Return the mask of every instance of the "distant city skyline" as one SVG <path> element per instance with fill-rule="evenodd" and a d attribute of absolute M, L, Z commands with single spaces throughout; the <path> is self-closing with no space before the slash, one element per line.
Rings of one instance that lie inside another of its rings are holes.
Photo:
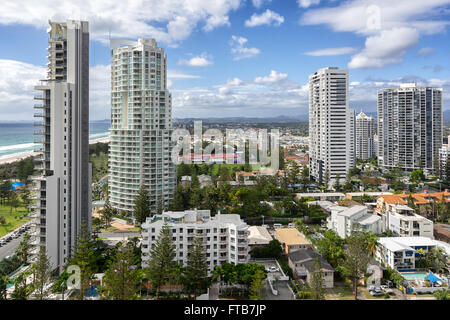
<path fill-rule="evenodd" d="M 79 5 L 77 1 L 53 2 L 16 1 L 5 0 L 0 16 L 0 120 L 33 120 L 33 86 L 46 75 L 47 20 L 83 19 L 89 21 L 91 27 L 90 60 L 90 103 L 92 120 L 110 119 L 110 53 L 107 39 L 135 39 L 139 37 L 153 37 L 166 48 L 168 56 L 168 86 L 173 95 L 173 118 L 232 117 L 244 115 L 248 117 L 297 116 L 308 114 L 308 76 L 320 68 L 333 67 L 349 70 L 349 107 L 357 111 L 376 112 L 377 91 L 384 88 L 398 87 L 400 83 L 411 82 L 443 89 L 443 109 L 450 110 L 450 40 L 446 31 L 450 22 L 449 0 L 436 0 L 423 2 L 395 1 L 380 0 L 373 6 L 371 1 L 362 0 L 340 1 L 308 1 L 284 0 L 250 1 L 234 0 L 197 4 L 189 1 L 167 0 L 163 3 L 151 0 L 112 5 L 103 1 L 92 1 L 89 6 Z"/>

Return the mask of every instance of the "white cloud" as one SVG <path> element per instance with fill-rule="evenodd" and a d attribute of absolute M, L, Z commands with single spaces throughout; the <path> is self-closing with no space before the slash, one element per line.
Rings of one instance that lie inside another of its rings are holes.
<path fill-rule="evenodd" d="M 268 3 L 269 3 L 273 0 L 252 0 L 253 6 L 257 8 L 260 8 L 263 4 Z"/>
<path fill-rule="evenodd" d="M 173 90 L 173 113 L 175 117 L 213 117 L 236 116 L 250 116 L 261 117 L 282 114 L 296 115 L 308 113 L 308 102 L 309 86 L 307 83 L 303 85 L 293 82 L 288 82 L 286 74 L 271 71 L 270 75 L 266 76 L 258 77 L 252 80 L 243 80 L 236 78 L 227 80 L 226 84 L 205 88 L 206 87 Z"/>
<path fill-rule="evenodd" d="M 47 68 L 13 60 L 0 60 L 0 90 L 0 119 L 5 120 L 26 120 L 33 121 L 33 105 L 36 103 L 33 98 L 38 92 L 33 88 L 40 83 L 38 81 L 47 79 Z M 109 117 L 110 107 L 110 66 L 101 65 L 97 65 L 90 68 L 89 74 L 90 82 L 90 90 L 89 94 L 91 119 L 95 120 L 104 119 Z"/>
<path fill-rule="evenodd" d="M 334 48 L 330 48 L 320 49 L 312 51 L 307 52 L 303 53 L 306 55 L 315 56 L 331 56 L 348 54 L 353 53 L 357 50 L 357 48 L 349 47 L 338 47 Z"/>
<path fill-rule="evenodd" d="M 203 53 L 199 56 L 195 56 L 188 60 L 183 59 L 178 62 L 178 64 L 183 65 L 185 65 L 193 67 L 202 67 L 209 66 L 213 64 L 212 57 L 205 53 Z"/>
<path fill-rule="evenodd" d="M 167 78 L 170 79 L 192 79 L 201 78 L 200 76 L 194 75 L 185 74 L 181 72 L 173 70 L 168 70 L 167 73 Z"/>
<path fill-rule="evenodd" d="M 299 7 L 303 8 L 307 8 L 313 5 L 318 5 L 320 2 L 320 0 L 297 0 Z"/>
<path fill-rule="evenodd" d="M 419 50 L 416 55 L 418 57 L 425 57 L 430 55 L 436 51 L 436 49 L 435 48 L 425 47 Z"/>
<path fill-rule="evenodd" d="M 231 89 L 229 87 L 223 86 L 225 87 L 220 87 L 218 90 L 219 94 L 223 95 L 227 95 L 231 93 Z"/>
<path fill-rule="evenodd" d="M 256 77 L 254 80 L 255 83 L 260 84 L 274 84 L 279 83 L 284 81 L 288 78 L 288 74 L 284 73 L 277 73 L 275 70 L 271 70 L 270 74 L 268 76 L 260 77 Z"/>
<path fill-rule="evenodd" d="M 239 60 L 253 57 L 257 56 L 260 52 L 261 51 L 257 48 L 251 48 L 245 47 L 245 44 L 249 41 L 246 38 L 233 35 L 231 40 L 230 43 L 231 47 L 231 51 L 234 56 L 233 60 Z"/>
<path fill-rule="evenodd" d="M 269 25 L 280 26 L 284 21 L 284 17 L 275 12 L 268 9 L 265 12 L 259 15 L 255 13 L 250 18 L 250 19 L 245 21 L 245 26 L 250 27 L 254 27 L 262 25 Z"/>
<path fill-rule="evenodd" d="M 417 30 L 409 28 L 398 28 L 390 30 L 382 31 L 379 35 L 367 37 L 364 50 L 353 56 L 348 65 L 349 68 L 381 68 L 393 64 L 397 64 L 402 62 L 403 58 L 409 49 L 418 43 L 419 37 Z"/>
<path fill-rule="evenodd" d="M 395 1 L 389 0 L 379 0 L 375 2 L 371 0 L 349 0 L 336 6 L 309 10 L 300 18 L 300 25 L 326 25 L 336 32 L 352 32 L 366 37 L 366 47 L 352 58 L 349 64 L 350 68 L 380 68 L 388 65 L 401 63 L 408 50 L 418 43 L 418 37 L 444 32 L 450 21 L 436 19 L 436 16 L 444 10 L 444 6 L 450 3 L 450 0 L 433 0 L 421 1 L 399 0 Z M 388 43 L 382 40 L 390 40 Z"/>
<path fill-rule="evenodd" d="M 91 39 L 108 42 L 109 31 L 112 38 L 121 38 L 154 37 L 159 41 L 172 44 L 185 39 L 199 26 L 206 31 L 210 31 L 217 27 L 230 25 L 229 18 L 230 12 L 237 10 L 241 4 L 241 0 L 190 1 L 178 0 L 135 0 L 121 1 L 99 0 L 68 0 L 64 1 L 54 0 L 37 1 L 33 0 L 3 0 L 0 12 L 0 23 L 5 25 L 16 24 L 30 25 L 39 28 L 48 28 L 48 20 L 63 21 L 67 18 L 89 20 Z"/>
<path fill-rule="evenodd" d="M 232 80 L 227 80 L 227 86 L 239 86 L 244 82 L 241 79 L 237 78 L 233 78 Z"/>
<path fill-rule="evenodd" d="M 36 92 L 34 90 L 34 86 L 38 84 L 39 80 L 42 80 L 46 78 L 46 68 L 30 64 L 12 60 L 6 60 L 0 59 L 0 120 L 34 120 L 32 116 L 34 102 L 33 97 Z"/>

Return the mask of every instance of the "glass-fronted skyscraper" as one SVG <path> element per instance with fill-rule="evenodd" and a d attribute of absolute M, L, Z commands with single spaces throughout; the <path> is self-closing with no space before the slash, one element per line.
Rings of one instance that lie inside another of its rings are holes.
<path fill-rule="evenodd" d="M 171 155 L 173 144 L 171 137 L 172 133 L 172 122 L 171 95 L 167 89 L 167 59 L 163 48 L 159 48 L 154 39 L 144 38 L 137 41 L 119 40 L 111 40 L 111 53 L 112 57 L 111 72 L 111 135 L 109 153 L 109 199 L 112 206 L 121 211 L 132 213 L 137 193 L 142 184 L 149 190 L 151 206 L 153 210 L 166 207 L 171 202 L 176 185 L 176 167 L 172 162 Z"/>

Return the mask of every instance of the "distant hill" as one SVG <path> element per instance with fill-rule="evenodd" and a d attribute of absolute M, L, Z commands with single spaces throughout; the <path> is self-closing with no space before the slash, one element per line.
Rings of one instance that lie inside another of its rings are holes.
<path fill-rule="evenodd" d="M 241 123 L 245 124 L 252 123 L 282 123 L 303 122 L 309 120 L 309 115 L 307 114 L 305 115 L 301 115 L 293 117 L 287 116 L 281 116 L 264 118 L 254 117 L 235 117 L 213 118 L 212 117 L 206 118 L 175 118 L 173 122 L 180 123 L 188 123 L 193 121 L 197 121 L 201 120 L 204 123 L 215 123 L 219 122 L 224 123 Z"/>

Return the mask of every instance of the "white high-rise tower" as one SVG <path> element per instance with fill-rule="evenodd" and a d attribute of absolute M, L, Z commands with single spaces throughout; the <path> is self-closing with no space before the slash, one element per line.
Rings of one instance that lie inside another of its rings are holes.
<path fill-rule="evenodd" d="M 310 96 L 309 105 L 310 158 L 310 174 L 313 179 L 319 183 L 323 183 L 325 177 L 327 174 L 330 180 L 330 186 L 335 180 L 337 175 L 344 179 L 351 165 L 352 152 L 350 147 L 351 133 L 351 119 L 348 103 L 348 71 L 335 68 L 325 68 L 319 70 L 309 77 Z"/>
<path fill-rule="evenodd" d="M 47 254 L 54 268 L 61 268 L 66 262 L 74 247 L 76 239 L 83 224 L 89 229 L 91 224 L 91 167 L 89 161 L 89 39 L 88 22 L 68 20 L 64 23 L 49 21 L 48 72 L 47 79 L 34 88 L 42 92 L 34 98 L 41 103 L 34 106 L 39 112 L 34 116 L 42 119 L 34 124 L 42 128 L 34 132 L 38 137 L 35 142 L 41 144 L 35 167 L 39 174 L 33 177 L 35 196 L 34 213 L 32 214 L 35 230 L 33 243 L 38 246 L 46 245 Z"/>
<path fill-rule="evenodd" d="M 361 111 L 361 113 L 356 116 L 356 158 L 366 160 L 371 158 L 375 156 L 374 151 L 374 142 L 375 126 L 373 117 L 367 115 Z"/>
<path fill-rule="evenodd" d="M 144 38 L 137 41 L 119 40 L 111 40 L 112 63 L 111 68 L 111 132 L 109 160 L 109 188 L 110 202 L 113 207 L 132 214 L 134 207 L 136 195 L 142 184 L 146 187 L 150 194 L 150 201 L 153 210 L 166 208 L 172 199 L 176 185 L 176 166 L 172 163 L 171 154 L 173 143 L 171 139 L 172 129 L 171 95 L 167 89 L 167 59 L 163 48 L 159 48 L 155 40 Z"/>

